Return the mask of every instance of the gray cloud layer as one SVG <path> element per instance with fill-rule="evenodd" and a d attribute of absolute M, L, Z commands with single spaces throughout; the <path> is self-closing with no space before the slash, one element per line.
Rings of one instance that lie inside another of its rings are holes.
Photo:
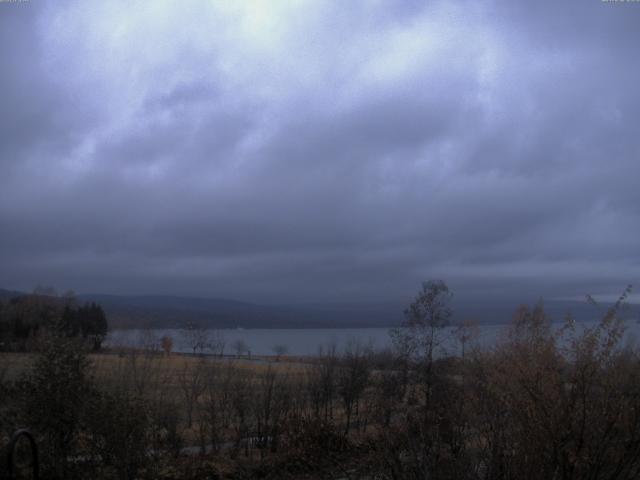
<path fill-rule="evenodd" d="M 477 294 L 524 291 L 537 295 L 559 296 L 616 291 L 639 278 L 640 80 L 640 4 L 613 2 L 358 2 L 242 3 L 168 2 L 0 2 L 0 285 L 26 289 L 41 281 L 82 291 L 191 294 L 268 301 L 395 299 L 412 294 L 423 278 L 446 278 L 457 290 Z"/>

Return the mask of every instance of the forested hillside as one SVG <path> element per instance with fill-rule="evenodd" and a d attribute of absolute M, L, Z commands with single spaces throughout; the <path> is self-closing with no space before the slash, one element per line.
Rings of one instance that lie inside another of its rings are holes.
<path fill-rule="evenodd" d="M 20 295 L 11 292 L 0 299 L 0 350 L 11 351 L 23 351 L 33 349 L 41 339 L 51 331 L 58 332 L 69 338 L 80 338 L 91 344 L 92 350 L 99 350 L 101 345 L 107 334 L 108 328 L 107 318 L 101 306 L 94 302 L 79 303 L 74 296 L 66 296 L 60 297 L 40 294 Z"/>

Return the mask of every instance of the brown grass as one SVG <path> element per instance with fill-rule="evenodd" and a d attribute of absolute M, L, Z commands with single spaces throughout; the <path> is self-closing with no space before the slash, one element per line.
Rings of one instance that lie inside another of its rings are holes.
<path fill-rule="evenodd" d="M 168 355 L 156 353 L 150 354 L 142 352 L 129 351 L 120 353 L 110 352 L 89 354 L 89 358 L 94 366 L 97 380 L 101 380 L 104 376 L 128 368 L 134 360 L 140 368 L 153 367 L 154 371 L 176 372 L 181 371 L 185 368 L 194 368 L 201 362 L 208 364 L 225 364 L 229 363 L 235 368 L 256 374 L 265 373 L 269 368 L 279 373 L 296 375 L 305 373 L 309 366 L 298 359 L 289 359 L 283 356 L 277 362 L 274 357 L 255 357 L 251 359 L 226 357 L 222 358 L 207 356 L 202 357 L 175 353 Z M 37 354 L 32 353 L 0 352 L 0 379 L 15 380 L 28 371 L 35 361 Z"/>

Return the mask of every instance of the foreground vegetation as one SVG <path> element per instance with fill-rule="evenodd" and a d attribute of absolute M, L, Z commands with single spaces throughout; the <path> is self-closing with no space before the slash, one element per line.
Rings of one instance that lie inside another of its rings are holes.
<path fill-rule="evenodd" d="M 393 332 L 394 352 L 377 353 L 355 342 L 339 353 L 327 346 L 311 364 L 253 363 L 202 356 L 182 356 L 130 351 L 118 355 L 88 354 L 91 345 L 53 329 L 40 337 L 36 355 L 0 357 L 0 431 L 6 435 L 18 426 L 27 425 L 37 434 L 46 478 L 132 479 L 137 478 L 193 479 L 239 478 L 462 479 L 636 479 L 640 469 L 640 359 L 637 351 L 620 346 L 624 326 L 619 312 L 628 290 L 593 329 L 579 329 L 570 317 L 561 329 L 552 327 L 541 306 L 519 308 L 502 341 L 491 350 L 466 349 L 461 357 L 442 357 L 440 347 L 450 316 L 447 285 L 427 282 L 406 313 L 406 325 Z M 468 343 L 473 328 L 463 325 L 456 333 L 462 347 Z"/>

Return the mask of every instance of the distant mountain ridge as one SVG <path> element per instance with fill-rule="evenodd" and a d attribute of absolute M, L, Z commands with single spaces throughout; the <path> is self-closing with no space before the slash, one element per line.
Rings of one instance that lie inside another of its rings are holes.
<path fill-rule="evenodd" d="M 179 328 L 188 323 L 210 328 L 293 328 L 392 327 L 400 325 L 404 317 L 403 312 L 406 305 L 391 302 L 383 303 L 300 305 L 262 305 L 228 299 L 223 299 L 161 295 L 131 295 L 83 294 L 76 297 L 81 302 L 96 302 L 102 306 L 106 314 L 111 328 Z M 511 299 L 463 301 L 455 297 L 452 303 L 453 313 L 452 322 L 470 319 L 480 324 L 493 324 L 509 322 L 520 302 Z M 553 300 L 544 302 L 545 310 L 553 321 L 561 321 L 569 311 L 579 321 L 594 321 L 604 314 L 609 304 L 603 303 L 599 310 L 588 303 L 571 300 Z M 0 300 L 23 295 L 27 293 L 0 289 Z M 630 306 L 627 316 L 633 319 L 637 318 L 637 306 Z"/>
<path fill-rule="evenodd" d="M 354 309 L 331 306 L 326 307 L 318 306 L 260 305 L 235 300 L 192 297 L 143 295 L 139 296 L 122 296 L 94 294 L 78 295 L 79 301 L 94 301 L 102 305 L 112 325 L 116 327 L 137 328 L 152 327 L 161 328 L 181 327 L 188 322 L 212 328 L 322 328 L 380 326 L 388 326 L 398 324 L 389 318 L 402 317 L 402 311 L 392 306 L 373 308 L 366 306 Z"/>

